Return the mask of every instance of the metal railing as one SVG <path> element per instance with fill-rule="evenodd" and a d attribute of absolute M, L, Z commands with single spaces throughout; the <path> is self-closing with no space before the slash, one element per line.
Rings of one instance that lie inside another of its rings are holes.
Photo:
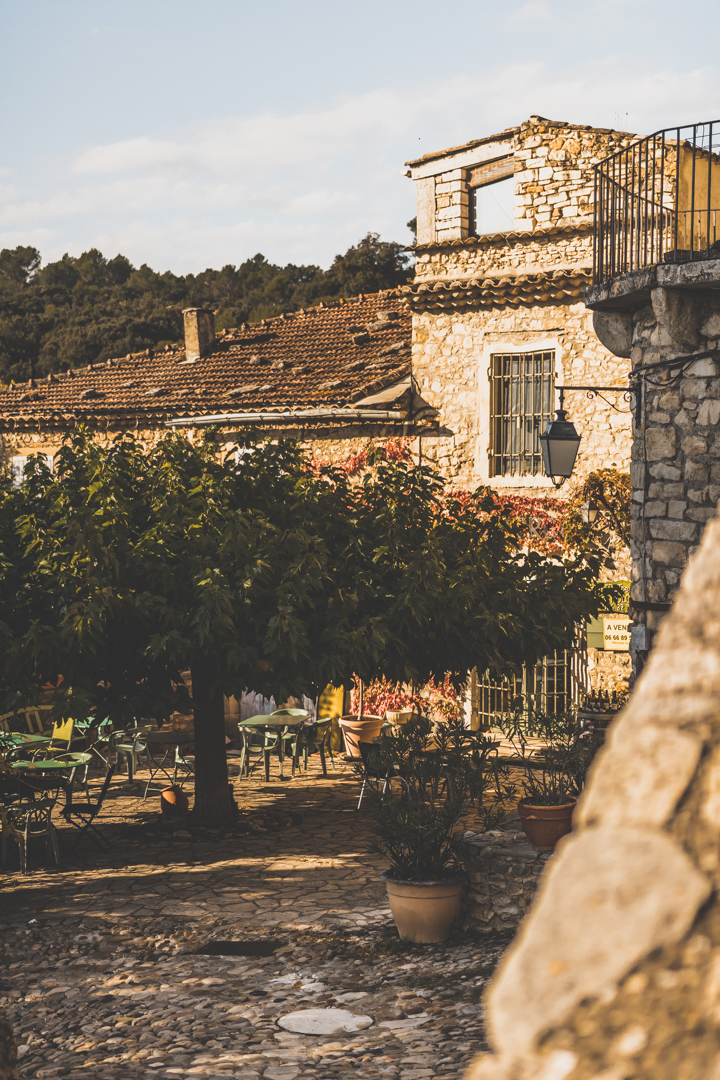
<path fill-rule="evenodd" d="M 596 285 L 625 273 L 661 263 L 688 262 L 720 256 L 720 121 L 711 121 L 660 131 L 636 141 L 594 166 L 594 241 L 593 278 Z"/>
<path fill-rule="evenodd" d="M 510 714 L 520 705 L 522 717 L 527 717 L 528 710 L 538 711 L 551 716 L 566 712 L 578 698 L 577 659 L 572 655 L 575 650 L 557 650 L 544 657 L 533 666 L 524 666 L 521 673 L 493 679 L 488 673 L 477 674 L 474 689 L 475 700 L 474 704 L 480 730 L 488 730 L 497 723 L 497 714 Z"/>

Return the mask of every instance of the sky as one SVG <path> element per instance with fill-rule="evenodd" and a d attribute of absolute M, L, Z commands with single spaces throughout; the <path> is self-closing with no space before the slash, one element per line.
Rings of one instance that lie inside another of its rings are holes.
<path fill-rule="evenodd" d="M 720 115 L 720 72 L 713 44 L 720 39 L 719 0 L 480 0 L 261 0 L 0 0 L 0 248 L 33 244 L 46 262 L 97 246 L 108 258 L 122 252 L 135 264 L 182 273 L 237 264 L 261 251 L 270 261 L 327 265 L 369 231 L 406 244 L 412 239 L 405 223 L 415 215 L 413 183 L 405 175 L 405 161 L 518 124 L 532 114 L 645 134 L 663 127 L 713 119 Z"/>

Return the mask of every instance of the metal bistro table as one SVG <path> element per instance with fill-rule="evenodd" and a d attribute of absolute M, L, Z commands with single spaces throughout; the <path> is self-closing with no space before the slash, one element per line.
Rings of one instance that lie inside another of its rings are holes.
<path fill-rule="evenodd" d="M 8 762 L 9 769 L 21 771 L 29 776 L 47 774 L 48 779 L 56 781 L 56 788 L 65 788 L 72 779 L 77 768 L 85 766 L 91 759 L 91 753 L 85 752 L 59 751 L 55 756 L 41 759 L 13 759 Z M 67 779 L 59 775 L 64 771 L 71 771 L 71 777 Z"/>
<path fill-rule="evenodd" d="M 240 775 L 250 776 L 250 753 L 262 754 L 264 759 L 265 779 L 269 783 L 270 765 L 270 756 L 274 749 L 278 751 L 280 779 L 283 779 L 284 748 L 286 740 L 293 739 L 297 749 L 298 730 L 312 717 L 310 713 L 303 709 L 282 709 L 270 714 L 252 716 L 237 724 L 243 742 L 240 767 Z M 262 736 L 262 744 L 253 743 L 252 738 L 254 734 Z M 294 776 L 297 755 L 294 751 L 292 759 Z"/>
<path fill-rule="evenodd" d="M 56 792 L 63 791 L 67 794 L 73 785 L 78 768 L 87 767 L 92 755 L 86 752 L 60 750 L 53 753 L 53 757 L 26 759 L 12 758 L 6 761 L 9 769 L 22 775 L 24 785 L 32 792 Z"/>
<path fill-rule="evenodd" d="M 0 732 L 0 751 L 5 750 L 25 749 L 32 750 L 51 745 L 51 736 L 13 732 Z"/>
<path fill-rule="evenodd" d="M 9 838 L 19 844 L 22 873 L 27 872 L 28 843 L 31 836 L 44 836 L 49 848 L 53 853 L 58 869 L 60 868 L 60 855 L 55 828 L 52 822 L 52 815 L 60 790 L 64 790 L 69 798 L 77 768 L 87 765 L 91 757 L 90 753 L 62 751 L 49 758 L 7 760 L 8 772 L 6 779 L 12 786 L 13 774 L 18 777 L 14 793 L 7 789 L 0 799 L 0 820 L 2 824 L 2 864 L 4 869 L 6 865 L 7 843 Z M 60 775 L 69 772 L 69 776 Z"/>

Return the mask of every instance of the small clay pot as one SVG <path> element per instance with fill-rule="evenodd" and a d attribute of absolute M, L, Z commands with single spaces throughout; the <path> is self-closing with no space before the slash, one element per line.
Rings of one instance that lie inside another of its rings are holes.
<path fill-rule="evenodd" d="M 395 727 L 401 726 L 409 722 L 413 716 L 413 710 L 409 709 L 402 710 L 388 710 L 385 715 L 387 721 Z"/>
<path fill-rule="evenodd" d="M 384 721 L 382 717 L 371 715 L 364 715 L 360 722 L 355 714 L 344 715 L 338 722 L 343 732 L 347 756 L 354 759 L 361 759 L 361 752 L 359 748 L 359 742 L 365 742 L 371 743 L 383 727 Z"/>
<path fill-rule="evenodd" d="M 189 808 L 189 804 L 188 797 L 179 786 L 175 785 L 164 789 L 160 793 L 161 807 L 163 815 L 178 815 L 186 813 Z"/>
<path fill-rule="evenodd" d="M 442 882 L 411 882 L 393 879 L 391 872 L 387 871 L 380 876 L 385 881 L 389 904 L 401 939 L 421 943 L 437 943 L 446 941 L 449 936 L 453 921 L 459 909 L 465 878 L 461 877 Z"/>
<path fill-rule="evenodd" d="M 572 830 L 572 815 L 578 800 L 574 799 L 565 804 L 553 806 L 537 806 L 523 799 L 518 804 L 518 813 L 522 826 L 532 845 L 537 850 L 553 852 L 558 841 Z"/>

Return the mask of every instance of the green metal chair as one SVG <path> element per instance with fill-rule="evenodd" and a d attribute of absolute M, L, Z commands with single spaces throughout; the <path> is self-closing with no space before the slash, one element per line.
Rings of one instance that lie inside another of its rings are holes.
<path fill-rule="evenodd" d="M 302 722 L 289 724 L 281 730 L 276 748 L 279 759 L 279 773 L 282 778 L 284 761 L 287 756 L 291 759 L 292 774 L 294 778 L 299 761 L 299 755 L 303 742 L 303 733 L 308 723 L 312 718 L 312 714 L 305 709 L 291 708 L 277 709 L 269 716 L 275 722 L 279 719 L 287 718 L 294 721 L 299 717 Z"/>
<path fill-rule="evenodd" d="M 133 782 L 136 771 L 137 772 L 140 754 L 145 753 L 147 758 L 146 739 L 148 734 L 154 729 L 149 725 L 144 725 L 114 732 L 111 739 L 111 747 L 116 756 L 116 766 L 118 771 L 123 760 L 127 761 L 128 775 L 128 783 Z"/>
<path fill-rule="evenodd" d="M 238 728 L 241 739 L 240 768 L 240 778 L 249 777 L 256 765 L 263 761 L 265 769 L 265 780 L 269 783 L 270 767 L 270 757 L 273 751 L 277 747 L 280 737 L 280 732 L 274 732 L 261 729 L 248 728 L 239 723 Z M 256 761 L 251 765 L 252 757 L 256 757 Z"/>
<path fill-rule="evenodd" d="M 330 741 L 332 733 L 332 718 L 317 722 L 313 725 L 301 728 L 298 735 L 299 745 L 296 751 L 296 755 L 302 754 L 304 772 L 308 767 L 308 757 L 315 753 L 320 755 L 323 776 L 327 778 L 326 751 L 330 758 L 332 768 L 335 769 L 334 757 Z"/>

